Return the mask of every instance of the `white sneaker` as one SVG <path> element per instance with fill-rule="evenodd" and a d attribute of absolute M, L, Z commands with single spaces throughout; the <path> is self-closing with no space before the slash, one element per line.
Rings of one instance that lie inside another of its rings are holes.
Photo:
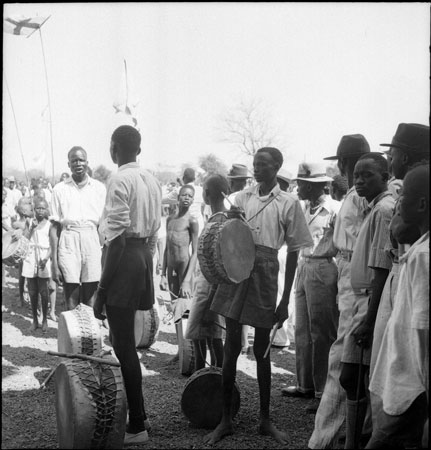
<path fill-rule="evenodd" d="M 132 434 L 134 433 L 125 433 L 124 444 L 124 446 L 130 445 L 134 445 L 144 443 L 148 441 L 149 439 L 148 433 L 146 430 L 142 431 L 143 432 Z"/>

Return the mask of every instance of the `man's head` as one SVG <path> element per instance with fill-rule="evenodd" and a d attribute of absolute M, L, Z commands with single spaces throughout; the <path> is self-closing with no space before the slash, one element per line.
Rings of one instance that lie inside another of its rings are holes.
<path fill-rule="evenodd" d="M 75 181 L 82 181 L 86 175 L 87 166 L 88 164 L 86 151 L 82 147 L 74 146 L 69 150 L 68 155 L 68 165 L 72 173 L 72 176 Z M 44 180 L 39 180 L 41 184 Z"/>
<path fill-rule="evenodd" d="M 410 224 L 415 223 L 422 227 L 425 224 L 429 224 L 429 164 L 415 166 L 415 167 L 408 171 L 404 179 L 402 193 L 400 201 L 400 211 L 401 217 L 406 224 Z"/>
<path fill-rule="evenodd" d="M 410 123 L 400 123 L 391 144 L 379 144 L 382 146 L 390 147 L 389 155 L 392 173 L 395 178 L 399 179 L 403 179 L 409 169 L 418 162 L 429 162 L 430 144 L 430 127 L 425 125 Z"/>
<path fill-rule="evenodd" d="M 206 204 L 217 201 L 222 201 L 224 198 L 223 194 L 227 195 L 229 187 L 227 178 L 220 174 L 214 174 L 207 177 L 204 182 L 203 187 L 203 197 Z"/>
<path fill-rule="evenodd" d="M 195 191 L 194 187 L 190 185 L 183 185 L 180 189 L 178 195 L 178 202 L 180 209 L 181 207 L 185 207 L 187 208 L 193 203 Z"/>
<path fill-rule="evenodd" d="M 186 184 L 193 183 L 194 180 L 195 182 L 195 170 L 192 168 L 186 168 L 184 171 L 182 179 L 183 183 Z"/>
<path fill-rule="evenodd" d="M 245 187 L 249 178 L 252 178 L 248 174 L 248 170 L 246 166 L 242 164 L 233 164 L 227 176 L 230 186 L 230 192 L 237 192 L 243 190 Z"/>
<path fill-rule="evenodd" d="M 135 162 L 137 155 L 139 155 L 141 151 L 140 144 L 141 146 L 141 135 L 137 129 L 129 125 L 122 125 L 115 130 L 112 135 L 110 149 L 111 157 L 114 163 L 120 165 L 130 162 Z"/>
<path fill-rule="evenodd" d="M 381 153 L 371 152 L 360 157 L 354 168 L 353 177 L 355 187 L 359 196 L 365 197 L 368 202 L 370 202 L 381 193 L 387 190 L 387 182 L 389 178 L 388 165 L 387 161 Z"/>
<path fill-rule="evenodd" d="M 11 189 L 15 189 L 14 188 L 16 184 L 16 181 L 14 176 L 10 176 L 9 178 L 8 176 L 9 186 L 7 186 Z"/>
<path fill-rule="evenodd" d="M 258 150 L 257 151 L 254 156 L 253 165 L 254 177 L 257 182 L 270 182 L 276 179 L 276 176 L 283 163 L 283 156 L 281 152 L 277 149 L 272 147 L 265 147 Z"/>
<path fill-rule="evenodd" d="M 297 177 L 298 195 L 299 198 L 305 200 L 315 200 L 324 193 L 324 189 L 328 181 L 329 182 L 333 180 L 326 175 L 326 167 L 321 163 L 310 163 L 304 162 L 299 164 Z"/>
<path fill-rule="evenodd" d="M 340 201 L 343 199 L 347 192 L 348 188 L 348 183 L 347 178 L 341 175 L 335 175 L 332 182 L 331 187 L 331 195 L 333 199 Z"/>
<path fill-rule="evenodd" d="M 49 207 L 47 202 L 44 198 L 36 197 L 33 202 L 34 206 L 35 218 L 39 221 L 43 220 L 44 218 L 48 218 L 49 214 Z"/>

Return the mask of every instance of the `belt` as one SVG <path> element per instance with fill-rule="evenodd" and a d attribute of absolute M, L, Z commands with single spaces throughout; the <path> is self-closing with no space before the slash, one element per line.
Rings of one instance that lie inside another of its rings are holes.
<path fill-rule="evenodd" d="M 131 237 L 127 237 L 125 238 L 127 243 L 139 243 L 144 244 L 148 243 L 149 238 L 141 238 Z"/>
<path fill-rule="evenodd" d="M 304 256 L 303 259 L 306 262 L 311 262 L 316 260 L 317 261 L 328 260 L 326 261 L 331 262 L 333 259 L 333 257 L 321 256 Z"/>
<path fill-rule="evenodd" d="M 339 250 L 339 255 L 345 260 L 349 262 L 351 261 L 353 253 L 353 251 L 343 250 Z"/>
<path fill-rule="evenodd" d="M 95 230 L 96 228 L 94 225 L 90 224 L 81 225 L 75 224 L 68 224 L 62 226 L 62 229 L 67 230 L 83 230 L 88 229 L 86 230 L 92 229 L 90 230 Z"/>

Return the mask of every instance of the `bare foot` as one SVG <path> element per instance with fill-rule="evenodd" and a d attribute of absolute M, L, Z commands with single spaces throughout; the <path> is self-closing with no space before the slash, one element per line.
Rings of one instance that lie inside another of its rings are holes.
<path fill-rule="evenodd" d="M 45 318 L 42 323 L 42 332 L 46 333 L 48 328 L 47 321 Z"/>
<path fill-rule="evenodd" d="M 266 420 L 261 420 L 261 422 L 259 428 L 259 433 L 262 435 L 268 436 L 272 436 L 278 443 L 283 444 L 287 444 L 288 442 L 288 437 L 286 433 L 279 430 L 268 420 L 270 419 L 264 419 Z"/>
<path fill-rule="evenodd" d="M 231 435 L 233 434 L 234 430 L 233 431 L 233 426 L 231 422 L 220 422 L 220 423 L 212 432 L 205 435 L 203 439 L 205 443 L 210 444 L 214 444 L 219 441 L 226 436 Z"/>
<path fill-rule="evenodd" d="M 33 321 L 32 325 L 30 326 L 30 330 L 33 331 L 34 331 L 39 327 L 39 323 L 37 321 Z"/>

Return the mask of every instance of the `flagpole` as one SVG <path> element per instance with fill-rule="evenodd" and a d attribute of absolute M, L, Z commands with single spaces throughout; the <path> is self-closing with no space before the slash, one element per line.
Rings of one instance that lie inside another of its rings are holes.
<path fill-rule="evenodd" d="M 22 159 L 24 170 L 25 176 L 27 181 L 27 185 L 30 189 L 30 184 L 29 182 L 28 175 L 26 167 L 23 153 L 22 148 L 17 122 L 15 112 L 11 95 L 6 77 L 4 77 L 8 94 L 10 99 L 11 107 L 14 119 L 18 142 Z"/>
<path fill-rule="evenodd" d="M 49 115 L 50 142 L 51 146 L 52 169 L 52 183 L 54 183 L 54 157 L 53 144 L 52 123 L 51 106 L 49 89 L 47 69 L 46 62 L 44 47 L 43 42 L 41 30 L 41 27 L 39 27 L 39 33 L 40 39 L 43 58 L 45 73 L 46 86 L 48 103 Z"/>

